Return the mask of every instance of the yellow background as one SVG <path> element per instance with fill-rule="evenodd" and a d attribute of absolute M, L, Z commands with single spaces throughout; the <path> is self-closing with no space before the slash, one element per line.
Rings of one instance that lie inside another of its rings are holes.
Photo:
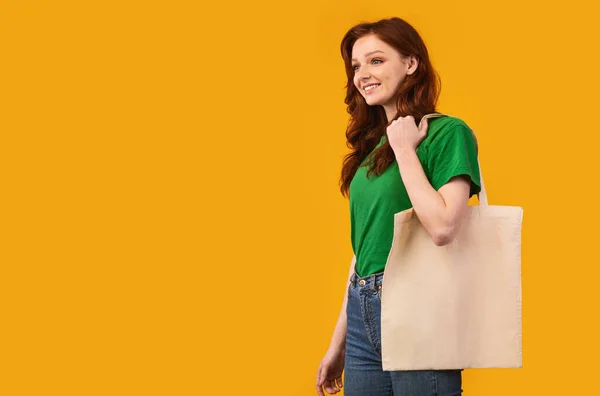
<path fill-rule="evenodd" d="M 443 82 L 440 110 L 464 119 L 478 132 L 483 168 L 491 204 L 523 206 L 523 370 L 467 370 L 464 375 L 464 395 L 590 395 L 597 391 L 599 272 L 597 233 L 598 107 L 597 9 L 593 2 L 457 1 L 241 1 L 0 1 L 0 6 L 0 222 L 2 229 L 0 255 L 0 395 L 314 395 L 315 370 L 328 345 L 341 304 L 351 252 L 347 201 L 339 194 L 337 182 L 345 146 L 344 71 L 338 45 L 347 28 L 358 22 L 397 15 L 410 21 L 424 37 Z"/>

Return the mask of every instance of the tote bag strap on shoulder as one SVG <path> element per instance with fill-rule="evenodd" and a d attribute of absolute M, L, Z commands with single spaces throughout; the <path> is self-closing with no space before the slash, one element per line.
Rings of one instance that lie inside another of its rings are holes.
<path fill-rule="evenodd" d="M 480 163 L 478 158 L 478 164 L 480 173 L 481 191 L 477 194 L 478 198 L 479 204 L 483 206 L 488 206 L 488 201 L 484 183 L 483 176 Z M 419 128 L 421 123 L 425 119 L 440 118 L 438 117 L 450 116 L 443 113 L 435 112 L 434 113 L 430 113 L 423 116 L 419 124 Z M 476 153 L 479 153 L 477 136 L 475 134 L 473 130 L 469 128 L 473 137 L 475 145 Z"/>

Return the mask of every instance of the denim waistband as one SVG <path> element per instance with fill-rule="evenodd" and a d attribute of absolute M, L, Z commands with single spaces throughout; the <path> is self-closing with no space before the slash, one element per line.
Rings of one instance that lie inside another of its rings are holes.
<path fill-rule="evenodd" d="M 358 276 L 356 272 L 354 272 L 351 277 L 350 282 L 354 287 L 358 286 L 362 288 L 366 288 L 374 290 L 380 289 L 383 281 L 384 272 L 380 272 L 362 277 Z"/>

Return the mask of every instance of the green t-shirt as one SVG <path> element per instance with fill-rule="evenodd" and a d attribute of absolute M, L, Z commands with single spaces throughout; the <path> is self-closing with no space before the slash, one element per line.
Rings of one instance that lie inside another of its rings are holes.
<path fill-rule="evenodd" d="M 349 195 L 351 226 L 351 242 L 356 259 L 355 270 L 360 277 L 384 271 L 393 240 L 394 214 L 413 207 L 401 178 L 397 161 L 394 161 L 378 178 L 373 172 L 368 180 L 366 176 L 368 168 L 364 160 L 351 181 Z M 480 176 L 475 143 L 470 130 L 466 123 L 455 117 L 445 116 L 440 118 L 430 119 L 427 135 L 417 148 L 417 154 L 428 180 L 436 191 L 453 177 L 461 175 L 469 176 L 471 180 L 470 197 L 480 192 Z M 385 142 L 388 135 L 384 134 L 376 148 Z"/>

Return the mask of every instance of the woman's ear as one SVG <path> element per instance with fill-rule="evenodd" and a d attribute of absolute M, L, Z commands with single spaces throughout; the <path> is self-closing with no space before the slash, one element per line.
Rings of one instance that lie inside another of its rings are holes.
<path fill-rule="evenodd" d="M 408 57 L 407 62 L 408 67 L 407 71 L 407 75 L 412 75 L 417 70 L 419 63 L 418 59 L 413 55 L 412 55 Z"/>

